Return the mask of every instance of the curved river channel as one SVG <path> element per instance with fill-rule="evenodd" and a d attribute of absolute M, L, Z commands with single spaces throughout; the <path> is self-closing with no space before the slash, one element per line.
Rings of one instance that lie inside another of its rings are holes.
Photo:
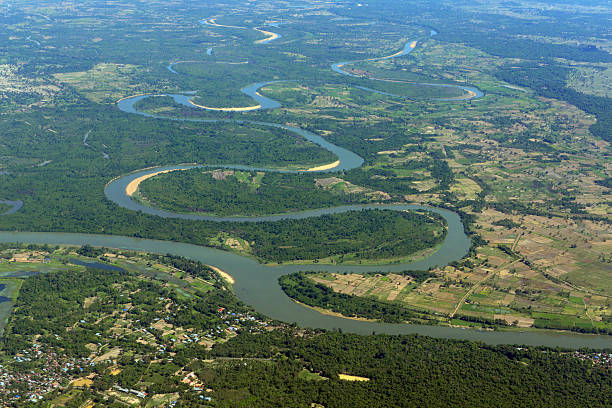
<path fill-rule="evenodd" d="M 81 245 L 85 244 L 165 254 L 169 253 L 195 260 L 217 267 L 231 274 L 236 282 L 234 286 L 236 295 L 243 301 L 267 316 L 287 322 L 295 322 L 304 327 L 316 327 L 330 329 L 341 329 L 345 332 L 368 334 L 372 332 L 394 334 L 411 334 L 415 333 L 428 336 L 480 341 L 490 344 L 515 344 L 555 346 L 571 348 L 589 347 L 594 348 L 612 348 L 612 338 L 607 336 L 582 335 L 569 333 L 547 332 L 522 332 L 482 331 L 441 326 L 394 324 L 360 321 L 322 314 L 294 302 L 286 296 L 280 287 L 277 280 L 279 276 L 305 269 L 332 272 L 400 271 L 409 268 L 424 268 L 462 257 L 469 244 L 468 240 L 460 237 L 458 242 L 451 241 L 454 228 L 462 228 L 457 216 L 447 211 L 449 223 L 449 234 L 440 251 L 428 258 L 408 265 L 361 266 L 311 265 L 307 266 L 291 265 L 272 267 L 263 265 L 252 259 L 216 249 L 177 242 L 163 241 L 116 236 L 64 233 L 0 232 L 0 242 L 23 242 L 56 245 Z"/>
<path fill-rule="evenodd" d="M 172 171 L 200 167 L 207 167 L 284 172 L 296 172 L 238 165 L 203 165 L 192 164 L 159 167 L 141 170 L 115 179 L 108 183 L 105 192 L 107 198 L 122 207 L 162 217 L 198 220 L 241 222 L 276 221 L 284 219 L 299 219 L 362 209 L 417 210 L 428 210 L 439 214 L 446 219 L 448 230 L 447 236 L 437 252 L 426 258 L 411 263 L 372 266 L 298 265 L 266 266 L 253 259 L 217 249 L 176 242 L 116 236 L 64 233 L 0 232 L 0 242 L 23 242 L 43 244 L 92 245 L 183 256 L 221 269 L 233 276 L 236 282 L 234 286 L 236 295 L 243 301 L 269 317 L 288 322 L 295 322 L 301 326 L 334 329 L 363 334 L 377 333 L 400 334 L 416 333 L 430 336 L 480 341 L 492 344 L 519 344 L 556 346 L 572 348 L 586 347 L 599 348 L 612 347 L 612 337 L 576 334 L 564 332 L 512 332 L 473 330 L 442 326 L 394 324 L 355 320 L 323 314 L 294 302 L 285 295 L 278 283 L 279 276 L 303 270 L 362 273 L 376 271 L 397 272 L 409 269 L 420 270 L 436 266 L 442 266 L 465 257 L 470 245 L 470 239 L 465 235 L 460 218 L 456 213 L 444 209 L 415 205 L 353 205 L 258 217 L 218 217 L 207 215 L 175 213 L 142 205 L 132 200 L 126 189 L 134 180 L 163 171 Z M 118 101 L 118 108 L 124 112 L 159 119 L 208 123 L 212 124 L 220 122 L 248 123 L 283 129 L 296 134 L 332 152 L 338 157 L 338 161 L 324 171 L 339 171 L 357 168 L 363 164 L 363 159 L 353 152 L 333 144 L 313 133 L 299 128 L 274 123 L 254 121 L 174 118 L 150 114 L 136 110 L 135 104 L 143 99 L 162 95 L 140 95 Z M 244 87 L 242 92 L 252 97 L 258 104 L 257 109 L 273 109 L 281 106 L 278 102 L 259 94 L 257 90 L 271 82 L 263 82 Z M 193 94 L 165 94 L 180 104 L 197 108 L 191 101 Z M 408 54 L 417 44 L 413 42 L 397 53 L 380 59 L 397 57 Z M 469 93 L 465 100 L 480 97 L 484 94 L 475 88 L 460 87 Z M 335 71 L 347 75 L 342 66 L 359 61 L 336 63 L 332 67 Z M 422 84 L 434 86 L 455 86 L 459 85 Z"/>

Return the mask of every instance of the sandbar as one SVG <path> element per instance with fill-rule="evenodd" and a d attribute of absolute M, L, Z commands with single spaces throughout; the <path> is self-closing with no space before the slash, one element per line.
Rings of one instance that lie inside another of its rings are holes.
<path fill-rule="evenodd" d="M 139 184 L 145 180 L 160 174 L 167 173 L 179 170 L 187 170 L 185 169 L 168 169 L 164 170 L 160 170 L 160 171 L 144 175 L 133 180 L 126 186 L 125 191 L 127 195 L 131 197 L 135 193 L 138 188 Z"/>
<path fill-rule="evenodd" d="M 255 30 L 262 33 L 263 34 L 268 36 L 269 37 L 259 40 L 255 41 L 256 44 L 261 44 L 267 42 L 269 42 L 278 38 L 279 38 L 279 35 L 273 32 L 262 30 L 257 28 L 253 29 Z"/>
<path fill-rule="evenodd" d="M 233 285 L 235 284 L 235 280 L 231 275 L 224 271 L 216 267 L 208 265 L 208 266 L 221 276 L 225 281 L 231 285 Z"/>
<path fill-rule="evenodd" d="M 336 161 L 328 164 L 315 167 L 307 169 L 307 171 L 311 172 L 314 171 L 320 171 L 329 170 L 334 168 L 340 165 L 340 160 L 338 160 Z"/>
<path fill-rule="evenodd" d="M 190 104 L 199 108 L 216 111 L 225 111 L 240 112 L 256 110 L 261 108 L 260 104 L 252 106 L 244 107 L 230 107 L 222 108 L 208 107 L 203 105 L 195 104 L 192 100 L 188 100 Z"/>
<path fill-rule="evenodd" d="M 237 26 L 225 25 L 217 24 L 216 22 L 216 18 L 212 18 L 214 19 L 208 19 L 204 20 L 204 23 L 211 26 L 222 27 L 231 28 L 246 29 L 246 27 Z"/>

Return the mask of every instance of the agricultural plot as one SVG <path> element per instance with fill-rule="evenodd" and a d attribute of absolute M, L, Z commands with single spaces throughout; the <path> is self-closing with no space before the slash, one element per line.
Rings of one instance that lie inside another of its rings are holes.
<path fill-rule="evenodd" d="M 55 79 L 62 83 L 70 85 L 92 102 L 101 103 L 114 103 L 123 97 L 150 90 L 150 87 L 138 82 L 137 78 L 143 75 L 147 71 L 141 67 L 128 64 L 100 63 L 89 70 L 81 72 L 63 73 L 54 74 Z"/>

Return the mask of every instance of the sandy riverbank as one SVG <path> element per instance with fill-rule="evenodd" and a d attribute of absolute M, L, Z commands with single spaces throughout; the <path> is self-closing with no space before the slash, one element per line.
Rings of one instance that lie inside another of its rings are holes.
<path fill-rule="evenodd" d="M 207 25 L 218 27 L 233 28 L 242 29 L 246 29 L 247 27 L 236 26 L 217 24 L 216 22 L 216 18 L 212 18 L 214 19 L 208 19 L 204 20 L 204 23 Z"/>
<path fill-rule="evenodd" d="M 328 164 L 315 167 L 307 169 L 307 171 L 311 172 L 314 171 L 323 171 L 332 169 L 340 165 L 340 160 L 338 160 L 336 161 Z"/>
<path fill-rule="evenodd" d="M 377 58 L 373 58 L 369 60 L 377 60 L 393 58 L 399 56 L 400 56 L 405 52 L 404 49 L 401 50 L 393 54 L 386 57 Z M 417 41 L 414 41 L 408 46 L 412 49 L 416 48 L 417 44 Z"/>
<path fill-rule="evenodd" d="M 135 193 L 138 188 L 139 184 L 145 180 L 160 174 L 167 173 L 174 171 L 183 170 L 187 169 L 168 169 L 166 170 L 160 170 L 160 171 L 144 175 L 133 180 L 126 186 L 125 191 L 127 195 L 131 197 Z"/>
<path fill-rule="evenodd" d="M 260 40 L 255 41 L 256 44 L 260 44 L 272 41 L 280 37 L 279 35 L 273 32 L 263 30 L 257 28 L 253 29 L 263 34 L 269 36 L 265 38 Z"/>
<path fill-rule="evenodd" d="M 233 285 L 235 284 L 235 280 L 231 275 L 224 271 L 216 267 L 208 265 L 212 269 L 222 277 L 225 281 L 231 285 Z"/>
<path fill-rule="evenodd" d="M 134 179 L 126 186 L 125 191 L 128 196 L 132 197 L 137 190 L 140 184 L 144 181 L 150 178 L 158 175 L 181 170 L 188 170 L 186 169 L 166 169 L 144 175 Z M 311 168 L 306 171 L 322 171 L 332 169 L 336 167 L 340 164 L 339 160 L 335 161 L 335 162 L 324 165 Z"/>
<path fill-rule="evenodd" d="M 240 112 L 256 110 L 261 108 L 261 105 L 257 105 L 246 107 L 235 107 L 221 108 L 209 107 L 197 104 L 190 100 L 189 103 L 194 106 L 200 108 L 208 110 L 219 111 L 223 111 Z"/>

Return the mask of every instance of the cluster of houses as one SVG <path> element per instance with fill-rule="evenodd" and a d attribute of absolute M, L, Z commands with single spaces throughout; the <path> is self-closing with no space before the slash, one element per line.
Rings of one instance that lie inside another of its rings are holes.
<path fill-rule="evenodd" d="M 95 364 L 88 358 L 68 358 L 60 356 L 53 352 L 43 351 L 40 345 L 34 344 L 31 350 L 23 350 L 13 357 L 14 361 L 9 365 L 0 363 L 0 406 L 7 406 L 18 401 L 37 401 L 43 399 L 45 394 L 62 386 L 69 379 L 70 373 L 82 371 L 86 367 Z M 20 370 L 14 368 L 22 363 L 25 367 L 28 363 L 40 359 L 44 359 L 46 363 L 44 368 L 33 370 Z"/>
<path fill-rule="evenodd" d="M 599 352 L 595 353 L 595 352 L 588 353 L 576 351 L 573 356 L 582 360 L 586 360 L 591 361 L 594 365 L 609 369 L 612 369 L 612 353 Z"/>
<path fill-rule="evenodd" d="M 113 388 L 121 392 L 128 394 L 132 394 L 141 399 L 146 397 L 147 393 L 143 391 L 131 389 L 127 389 L 117 385 L 113 386 Z"/>
<path fill-rule="evenodd" d="M 8 262 L 25 263 L 48 263 L 50 260 L 48 252 L 36 251 L 25 251 L 27 252 L 14 253 L 10 259 L 8 259 Z"/>
<path fill-rule="evenodd" d="M 67 385 L 69 381 L 82 373 L 86 367 L 95 366 L 97 360 L 91 357 L 78 359 L 61 356 L 50 350 L 43 350 L 41 344 L 34 344 L 31 350 L 23 350 L 13 357 L 14 361 L 9 365 L 4 366 L 0 363 L 0 406 L 7 406 L 18 401 L 41 401 L 47 393 Z M 175 349 L 178 344 L 185 346 L 191 343 L 201 343 L 205 341 L 212 341 L 230 335 L 235 335 L 239 329 L 246 328 L 251 332 L 260 331 L 268 326 L 267 322 L 258 319 L 247 313 L 237 313 L 220 307 L 218 312 L 223 321 L 222 325 L 210 329 L 204 332 L 181 331 L 168 338 L 168 344 L 158 344 L 157 355 L 172 355 L 171 349 Z M 206 394 L 214 390 L 205 388 L 203 384 L 192 371 L 182 378 L 182 382 L 188 385 L 193 391 L 202 392 L 201 399 L 209 401 L 211 399 Z M 45 359 L 46 363 L 44 368 L 33 370 L 19 370 L 19 363 L 26 364 L 40 359 Z M 125 389 L 115 386 L 115 390 L 141 398 L 147 396 L 144 392 L 139 390 Z M 98 363 L 115 363 L 108 359 Z M 73 382 L 69 383 L 79 388 L 80 383 Z M 148 330 L 143 328 L 144 335 L 151 334 Z M 88 384 L 81 384 L 86 387 L 90 386 L 91 380 L 87 380 Z M 110 337 L 118 337 L 115 333 Z"/>

